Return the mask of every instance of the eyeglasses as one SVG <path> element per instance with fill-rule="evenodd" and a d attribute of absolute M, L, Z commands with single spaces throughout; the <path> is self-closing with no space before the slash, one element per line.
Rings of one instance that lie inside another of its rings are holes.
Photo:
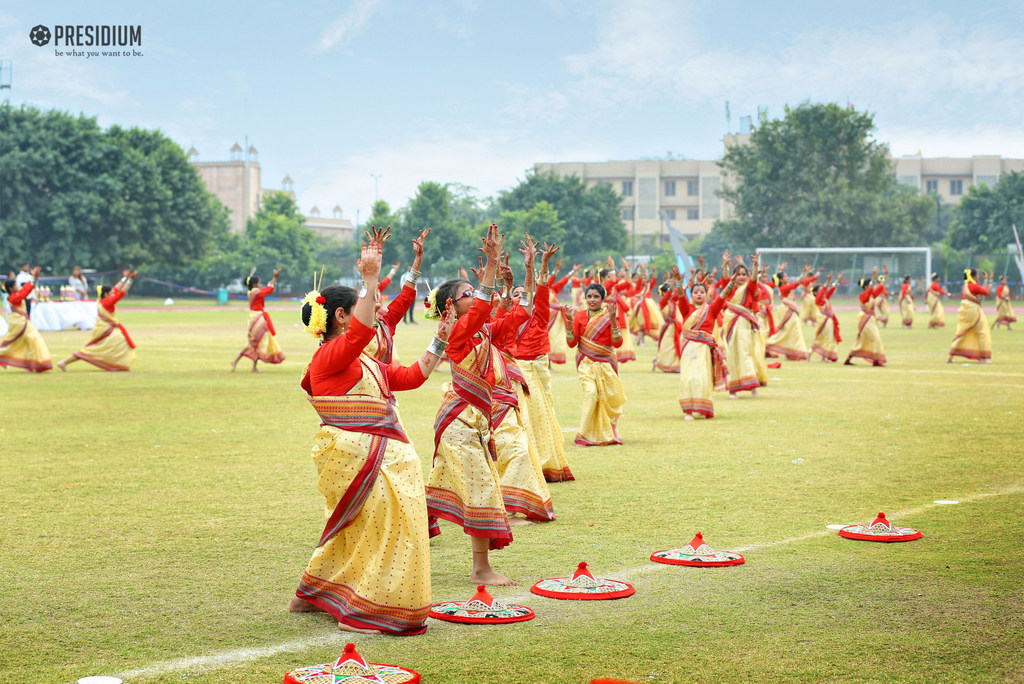
<path fill-rule="evenodd" d="M 473 297 L 475 294 L 475 289 L 471 289 L 465 291 L 459 295 L 454 298 L 453 303 L 456 303 L 461 300 L 469 297 Z"/>

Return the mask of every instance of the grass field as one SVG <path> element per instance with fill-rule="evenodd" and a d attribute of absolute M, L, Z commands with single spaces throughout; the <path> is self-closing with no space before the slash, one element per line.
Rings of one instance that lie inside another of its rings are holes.
<path fill-rule="evenodd" d="M 496 568 L 521 583 L 494 595 L 535 608 L 536 620 L 510 626 L 474 627 L 431 621 L 427 635 L 413 638 L 345 637 L 324 614 L 292 614 L 284 610 L 322 528 L 322 504 L 309 451 L 318 422 L 297 384 L 315 344 L 284 310 L 273 313 L 287 361 L 260 374 L 228 370 L 243 342 L 247 315 L 242 307 L 147 311 L 124 306 L 119 315 L 139 346 L 131 373 L 104 373 L 82 363 L 40 376 L 0 371 L 0 520 L 0 680 L 69 682 L 86 675 L 115 674 L 130 682 L 277 682 L 291 668 L 335 659 L 350 639 L 369 660 L 413 667 L 429 682 L 586 682 L 599 675 L 643 682 L 758 680 L 838 681 L 1024 681 L 1024 442 L 1024 331 L 994 331 L 994 364 L 944 364 L 952 329 L 928 331 L 921 313 L 915 330 L 882 330 L 890 365 L 884 368 L 784 362 L 757 399 L 729 400 L 717 393 L 715 420 L 684 423 L 676 401 L 677 377 L 649 371 L 654 349 L 640 346 L 637 361 L 621 368 L 628 401 L 620 426 L 625 446 L 580 450 L 564 435 L 576 482 L 551 484 L 557 522 L 514 530 L 516 542 L 491 557 Z M 533 581 L 568 574 L 583 560 L 598 574 L 632 582 L 637 595 L 615 602 L 561 602 L 528 594 Z M 470 540 L 454 526 L 442 523 L 443 534 L 431 542 L 434 599 L 469 599 Z M 402 418 L 428 473 L 433 421 L 446 371 L 401 398 Z M 746 565 L 719 569 L 678 568 L 649 562 L 652 551 L 685 545 L 698 529 L 714 547 L 744 552 Z M 826 524 L 868 522 L 882 510 L 897 524 L 923 529 L 923 540 L 902 545 L 841 540 Z M 580 393 L 572 365 L 555 368 L 552 383 L 563 428 L 577 425 Z M 398 330 L 397 349 L 408 363 L 425 347 L 432 329 L 422 323 Z M 45 333 L 54 362 L 84 345 L 88 332 Z M 843 312 L 841 359 L 855 336 L 854 312 Z"/>

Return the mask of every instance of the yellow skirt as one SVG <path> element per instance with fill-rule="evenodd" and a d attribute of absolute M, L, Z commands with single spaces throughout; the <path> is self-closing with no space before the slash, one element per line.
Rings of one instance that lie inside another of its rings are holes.
<path fill-rule="evenodd" d="M 770 328 L 768 317 L 759 311 L 757 315 L 759 323 L 759 329 L 754 333 L 753 342 L 753 358 L 755 370 L 755 374 L 761 386 L 767 386 L 768 382 L 766 351 Z"/>
<path fill-rule="evenodd" d="M 676 326 L 681 325 L 677 318 L 669 318 L 666 321 L 663 333 L 659 342 L 657 354 L 654 360 L 654 368 L 667 373 L 676 373 L 680 372 L 680 359 L 676 352 L 675 341 L 675 334 Z"/>
<path fill-rule="evenodd" d="M 564 319 L 560 311 L 552 310 L 551 314 L 555 319 L 548 331 L 550 350 L 548 357 L 552 363 L 565 364 L 568 347 L 566 340 L 566 332 Z"/>
<path fill-rule="evenodd" d="M 800 311 L 800 322 L 808 322 L 817 323 L 819 314 L 815 296 L 809 289 L 802 297 Z"/>
<path fill-rule="evenodd" d="M 809 352 L 797 314 L 791 314 L 781 329 L 777 329 L 775 334 L 768 339 L 766 347 L 767 351 L 777 355 L 782 355 L 791 360 L 808 360 Z M 783 318 L 791 311 L 783 304 L 775 318 Z"/>
<path fill-rule="evenodd" d="M 733 315 L 736 319 L 732 332 L 726 339 L 726 364 L 728 369 L 727 388 L 730 393 L 745 391 L 756 390 L 761 384 L 758 378 L 754 359 L 755 347 L 754 340 L 755 334 L 749 321 L 745 318 Z M 727 315 L 724 328 L 728 331 L 731 318 Z"/>
<path fill-rule="evenodd" d="M 847 357 L 847 363 L 853 358 L 863 358 L 870 361 L 877 366 L 881 366 L 887 361 L 877 324 L 874 316 L 861 311 L 858 316 L 858 334 L 856 340 Z"/>
<path fill-rule="evenodd" d="M 907 297 L 900 300 L 900 306 L 902 325 L 906 327 L 912 327 L 914 316 L 914 299 Z"/>
<path fill-rule="evenodd" d="M 610 364 L 593 361 L 587 358 L 582 358 L 578 366 L 578 375 L 583 391 L 581 423 L 574 443 L 581 446 L 599 446 L 623 443 L 617 433 L 617 422 L 622 413 L 622 408 L 626 400 L 621 381 L 616 371 Z"/>
<path fill-rule="evenodd" d="M 620 363 L 625 363 L 636 359 L 633 336 L 629 331 L 621 330 L 622 338 L 622 343 L 620 347 L 615 349 L 616 360 Z"/>
<path fill-rule="evenodd" d="M 926 296 L 926 300 L 930 315 L 929 322 L 929 328 L 945 327 L 945 323 L 944 308 L 939 295 L 933 295 L 930 290 Z"/>
<path fill-rule="evenodd" d="M 684 341 L 680 362 L 680 380 L 679 403 L 682 410 L 687 413 L 697 413 L 711 418 L 715 415 L 712 400 L 714 384 L 711 348 L 706 344 Z"/>
<path fill-rule="evenodd" d="M 128 371 L 135 358 L 135 349 L 130 346 L 119 326 L 109 324 L 100 319 L 94 329 L 90 340 L 85 347 L 73 354 L 75 358 L 85 361 L 107 371 Z"/>
<path fill-rule="evenodd" d="M 813 341 L 811 349 L 813 353 L 817 353 L 825 360 L 836 362 L 838 358 L 838 351 L 837 342 L 835 336 L 835 323 L 830 319 L 825 321 L 816 335 Z"/>
<path fill-rule="evenodd" d="M 889 319 L 890 309 L 887 298 L 884 297 L 879 300 L 877 306 L 877 321 L 885 325 L 887 325 Z"/>
<path fill-rule="evenodd" d="M 949 352 L 949 356 L 959 356 L 974 360 L 986 360 L 991 359 L 991 336 L 989 324 L 980 305 L 968 300 L 962 300 L 959 310 L 957 331 Z"/>
<path fill-rule="evenodd" d="M 533 520 L 550 521 L 555 519 L 551 495 L 546 483 L 537 452 L 531 446 L 523 415 L 517 409 L 511 408 L 493 433 L 498 458 L 497 465 L 503 502 L 507 514 L 520 513 Z"/>
<path fill-rule="evenodd" d="M 249 311 L 248 343 L 241 355 L 255 361 L 262 361 L 266 363 L 278 364 L 284 361 L 285 357 L 274 336 L 269 330 L 262 311 Z M 398 362 L 393 359 L 394 364 Z"/>
<path fill-rule="evenodd" d="M 9 329 L 0 344 L 0 366 L 19 368 L 29 371 L 39 373 L 53 369 L 48 349 L 41 335 L 24 315 L 15 309 L 9 318 Z"/>
<path fill-rule="evenodd" d="M 380 471 L 359 511 L 351 522 L 315 550 L 295 595 L 326 610 L 341 622 L 357 627 L 403 634 L 415 634 L 423 632 L 431 603 L 431 584 L 427 513 L 423 492 L 422 467 L 416 452 L 410 445 L 390 438 L 386 446 Z M 373 435 L 341 430 L 331 426 L 322 426 L 316 435 L 312 455 L 318 474 L 318 488 L 325 498 L 325 520 L 329 518 L 357 474 L 367 461 Z"/>
<path fill-rule="evenodd" d="M 635 330 L 631 325 L 631 330 L 635 333 L 643 330 L 647 335 L 657 336 L 665 322 L 665 317 L 657 303 L 652 298 L 644 298 L 634 310 Z M 643 317 L 646 310 L 647 318 Z"/>
<path fill-rule="evenodd" d="M 997 325 L 1001 323 L 1009 324 L 1018 321 L 1009 299 L 998 298 L 997 307 Z"/>
<path fill-rule="evenodd" d="M 547 482 L 571 481 L 575 479 L 569 467 L 564 449 L 562 431 L 554 410 L 550 387 L 550 373 L 544 357 L 533 360 L 516 360 L 531 390 L 529 396 L 519 395 L 521 409 L 529 427 L 528 432 L 531 448 L 538 454 L 544 478 Z"/>
<path fill-rule="evenodd" d="M 491 437 L 488 417 L 474 407 L 466 406 L 458 417 L 447 426 L 437 446 L 426 488 L 429 515 L 461 525 L 467 535 L 490 538 L 492 548 L 501 548 L 513 540 L 502 496 L 499 473 L 487 445 Z"/>

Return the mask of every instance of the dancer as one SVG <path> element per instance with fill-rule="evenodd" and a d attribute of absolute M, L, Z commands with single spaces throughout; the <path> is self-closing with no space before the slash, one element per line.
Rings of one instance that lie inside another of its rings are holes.
<path fill-rule="evenodd" d="M 665 323 L 659 333 L 657 353 L 653 361 L 653 370 L 659 370 L 666 373 L 680 373 L 680 361 L 676 345 L 676 332 L 682 324 L 684 320 L 678 308 L 678 297 L 674 291 L 675 287 L 681 285 L 681 276 L 677 276 L 679 267 L 673 267 L 674 271 L 671 278 L 659 286 L 660 297 L 659 303 Z"/>
<path fill-rule="evenodd" d="M 480 272 L 479 290 L 475 291 L 466 279 L 447 280 L 428 296 L 428 316 L 436 318 L 449 308 L 457 318 L 449 338 L 448 354 L 453 382 L 447 385 L 435 422 L 435 446 L 433 464 L 426 488 L 432 535 L 440 533 L 437 517 L 460 525 L 472 541 L 473 568 L 471 578 L 474 583 L 502 586 L 516 585 L 513 580 L 494 571 L 489 564 L 489 550 L 503 548 L 513 541 L 507 514 L 503 504 L 498 473 L 494 463 L 496 456 L 491 430 L 493 388 L 500 380 L 501 364 L 496 362 L 491 340 L 492 332 L 500 337 L 512 317 L 496 321 L 493 327 L 489 325 L 495 281 L 504 238 L 496 225 L 490 224 L 481 250 L 487 260 Z"/>
<path fill-rule="evenodd" d="M 415 635 L 423 633 L 432 600 L 427 518 L 420 461 L 393 410 L 394 392 L 420 387 L 443 355 L 452 317 L 442 317 L 436 336 L 420 359 L 408 368 L 384 364 L 365 353 L 365 345 L 373 338 L 374 299 L 365 293 L 377 290 L 382 245 L 372 241 L 363 245 L 357 266 L 365 284 L 359 293 L 345 286 L 331 286 L 307 294 L 302 307 L 302 322 L 308 332 L 322 340 L 299 384 L 322 421 L 311 454 L 318 473 L 317 487 L 324 496 L 328 521 L 288 608 L 294 612 L 327 611 L 344 631 L 377 634 Z"/>
<path fill-rule="evenodd" d="M 677 282 L 676 298 L 680 313 L 684 318 L 681 333 L 674 342 L 679 346 L 680 370 L 679 404 L 684 413 L 685 420 L 694 420 L 694 413 L 709 418 L 715 417 L 711 394 L 717 385 L 721 385 L 726 374 L 725 361 L 712 336 L 716 318 L 736 289 L 741 270 L 736 268 L 726 288 L 709 303 L 706 283 L 698 277 L 690 283 L 690 295 L 692 303 L 688 300 L 682 281 Z"/>
<path fill-rule="evenodd" d="M 742 257 L 737 257 L 738 261 L 734 266 L 733 273 L 737 275 L 736 285 L 730 298 L 726 300 L 728 310 L 724 315 L 724 321 L 728 374 L 727 383 L 730 399 L 738 399 L 738 392 L 749 391 L 752 397 L 756 397 L 761 383 L 758 379 L 754 356 L 755 343 L 753 339 L 759 328 L 756 314 L 757 282 L 750 277 L 750 272 L 742 261 Z M 719 290 L 732 280 L 729 274 L 732 257 L 727 250 L 723 255 L 723 275 L 718 284 Z M 760 254 L 753 256 L 753 272 L 757 274 Z"/>
<path fill-rule="evenodd" d="M 883 327 L 887 327 L 890 313 L 890 309 L 888 301 L 889 295 L 887 288 L 888 272 L 887 265 L 883 265 L 885 276 L 878 278 L 878 285 L 882 294 L 875 297 L 876 307 L 877 311 L 876 316 L 878 323 L 881 323 Z"/>
<path fill-rule="evenodd" d="M 50 354 L 42 337 L 31 322 L 28 313 L 29 297 L 37 282 L 41 267 L 37 266 L 27 271 L 23 266 L 23 271 L 28 273 L 29 277 L 19 289 L 15 278 L 9 278 L 4 285 L 11 311 L 8 323 L 9 327 L 0 344 L 0 366 L 21 368 L 29 372 L 41 373 L 52 369 Z"/>
<path fill-rule="evenodd" d="M 953 356 L 959 356 L 984 363 L 991 363 L 991 336 L 989 324 L 981 306 L 981 298 L 989 295 L 992 285 L 993 273 L 980 272 L 985 281 L 983 285 L 978 284 L 977 280 L 979 273 L 976 269 L 966 269 L 961 295 L 961 302 L 958 314 L 957 330 L 950 349 L 947 362 L 952 364 Z"/>
<path fill-rule="evenodd" d="M 135 344 L 122 324 L 114 317 L 116 303 L 125 296 L 130 289 L 139 272 L 124 270 L 122 279 L 112 287 L 103 285 L 99 291 L 99 301 L 97 307 L 98 321 L 92 332 L 92 336 L 86 346 L 57 364 L 62 371 L 66 371 L 68 364 L 78 360 L 83 360 L 103 370 L 110 371 L 128 371 L 135 358 Z"/>
<path fill-rule="evenodd" d="M 830 271 L 825 284 L 817 289 L 816 304 L 824 318 L 819 325 L 811 349 L 812 353 L 820 355 L 823 362 L 836 362 L 838 358 L 837 343 L 841 342 L 838 319 L 831 306 L 831 299 L 837 287 L 832 282 L 833 275 Z M 843 274 L 840 273 L 834 283 L 838 283 L 842 278 Z"/>
<path fill-rule="evenodd" d="M 815 325 L 818 321 L 818 308 L 816 304 L 816 294 L 812 285 L 804 285 L 800 311 L 800 321 L 804 324 L 810 324 Z"/>
<path fill-rule="evenodd" d="M 565 334 L 564 323 L 560 315 L 548 316 L 548 344 L 549 350 L 547 356 L 549 363 L 565 364 L 567 349 L 565 341 Z M 556 311 L 560 309 L 558 295 L 568 282 L 572 283 L 571 289 L 574 294 L 578 289 L 580 264 L 574 266 L 570 273 L 561 279 L 555 281 L 553 275 L 549 277 L 549 288 L 550 293 L 549 310 L 553 307 Z M 556 263 L 556 271 L 561 268 L 562 260 L 558 259 Z M 547 373 L 548 392 L 550 395 L 550 373 Z"/>
<path fill-rule="evenodd" d="M 512 353 L 526 383 L 516 386 L 520 390 L 519 405 L 528 428 L 527 433 L 531 450 L 537 453 L 544 479 L 549 483 L 575 480 L 568 463 L 564 450 L 561 426 L 554 411 L 549 367 L 547 362 L 549 345 L 549 318 L 563 319 L 560 315 L 551 316 L 550 302 L 558 300 L 548 294 L 544 279 L 550 258 L 559 248 L 553 245 L 543 245 L 541 253 L 541 270 L 536 293 L 531 297 L 534 303 L 531 317 L 518 336 L 512 348 Z M 522 297 L 513 291 L 513 300 Z M 563 332 L 562 343 L 565 347 L 565 336 Z M 564 331 L 564 320 L 560 326 Z"/>
<path fill-rule="evenodd" d="M 801 278 L 791 284 L 788 276 L 784 271 L 779 271 L 774 277 L 773 282 L 780 292 L 781 302 L 777 315 L 781 318 L 774 334 L 767 340 L 766 351 L 776 355 L 782 355 L 791 360 L 808 360 L 809 352 L 801 327 L 801 308 L 796 304 L 793 293 L 796 288 L 801 286 L 809 290 L 813 282 L 818 279 L 818 274 L 811 274 L 811 264 L 804 265 Z"/>
<path fill-rule="evenodd" d="M 887 362 L 876 320 L 875 313 L 878 298 L 884 295 L 885 289 L 883 281 L 875 284 L 878 278 L 877 267 L 872 270 L 872 278 L 862 278 L 859 282 L 862 291 L 859 297 L 861 305 L 861 311 L 858 316 L 858 332 L 856 340 L 843 365 L 852 365 L 852 358 L 863 358 L 872 362 L 874 366 L 881 367 Z"/>
<path fill-rule="evenodd" d="M 773 291 L 774 283 L 773 278 L 767 275 L 767 265 L 761 265 L 757 278 L 756 316 L 759 328 L 754 332 L 753 339 L 754 344 L 753 355 L 756 376 L 761 386 L 768 386 L 768 366 L 767 358 L 777 356 L 767 350 L 768 339 L 775 335 L 776 331 L 773 312 Z M 773 362 L 771 368 L 777 368 L 782 367 L 779 362 Z M 777 270 L 785 271 L 785 262 Z"/>
<path fill-rule="evenodd" d="M 939 328 L 945 326 L 945 320 L 944 311 L 941 300 L 942 296 L 948 296 L 949 293 L 940 284 L 938 273 L 931 273 L 931 283 L 927 291 L 926 300 L 930 315 L 929 322 L 929 329 Z"/>
<path fill-rule="evenodd" d="M 267 363 L 278 364 L 284 361 L 285 357 L 275 339 L 276 331 L 269 315 L 264 308 L 264 299 L 275 290 L 281 268 L 274 269 L 272 280 L 266 287 L 260 288 L 260 278 L 252 273 L 244 282 L 248 288 L 248 296 L 250 308 L 248 334 L 248 344 L 231 363 L 233 372 L 242 356 L 253 360 L 252 372 L 262 372 L 256 367 L 259 360 Z"/>
<path fill-rule="evenodd" d="M 899 298 L 899 305 L 901 313 L 902 323 L 903 328 L 909 329 L 913 326 L 914 312 L 914 300 L 912 292 L 912 281 L 910 275 L 905 275 L 901 287 Z"/>
<path fill-rule="evenodd" d="M 586 287 L 584 294 L 587 309 L 577 312 L 568 304 L 562 309 L 566 325 L 566 340 L 568 347 L 577 349 L 576 360 L 578 375 L 583 391 L 581 423 L 574 442 L 581 446 L 601 446 L 623 443 L 617 432 L 617 423 L 626 399 L 617 371 L 619 365 L 614 351 L 624 343 L 618 315 L 621 311 L 614 302 L 605 302 L 606 290 L 602 285 L 594 283 Z"/>
<path fill-rule="evenodd" d="M 1017 321 L 1011 304 L 1010 295 L 1010 288 L 1007 283 L 1007 276 L 1001 276 L 1000 283 L 996 290 L 997 300 L 997 317 L 995 325 L 997 329 L 1002 324 L 1006 326 L 1007 331 L 1011 330 L 1010 324 Z"/>

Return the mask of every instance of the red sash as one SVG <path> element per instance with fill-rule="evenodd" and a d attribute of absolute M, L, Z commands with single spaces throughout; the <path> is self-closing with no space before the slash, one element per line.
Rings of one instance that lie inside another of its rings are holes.
<path fill-rule="evenodd" d="M 123 325 L 108 317 L 102 308 L 98 306 L 98 317 L 111 327 L 102 335 L 89 343 L 85 346 L 89 346 L 102 340 L 112 333 L 114 327 L 117 327 L 121 332 L 130 348 L 135 349 L 136 345 L 130 337 Z"/>
<path fill-rule="evenodd" d="M 452 362 L 451 367 L 454 396 L 442 404 L 435 419 L 434 429 L 435 435 L 435 453 L 446 428 L 459 416 L 466 406 L 470 405 L 476 408 L 490 419 L 492 411 L 492 398 L 493 388 L 487 381 L 486 374 L 492 367 L 491 334 L 489 324 L 485 324 L 476 336 L 481 340 L 475 346 L 468 359 L 468 365 Z M 492 459 L 496 457 L 492 448 Z M 490 440 L 489 449 L 494 441 Z"/>
<path fill-rule="evenodd" d="M 819 326 L 816 332 L 816 336 L 821 335 L 821 334 L 830 319 L 833 323 L 834 335 L 837 343 L 842 341 L 840 336 L 839 323 L 838 319 L 829 306 L 828 310 L 820 309 L 824 317 L 822 322 Z"/>
<path fill-rule="evenodd" d="M 584 357 L 596 362 L 609 363 L 617 372 L 618 362 L 614 352 L 614 347 L 600 344 L 594 341 L 595 337 L 600 334 L 611 326 L 611 316 L 605 310 L 599 315 L 591 318 L 577 343 L 576 367 L 578 367 Z"/>

